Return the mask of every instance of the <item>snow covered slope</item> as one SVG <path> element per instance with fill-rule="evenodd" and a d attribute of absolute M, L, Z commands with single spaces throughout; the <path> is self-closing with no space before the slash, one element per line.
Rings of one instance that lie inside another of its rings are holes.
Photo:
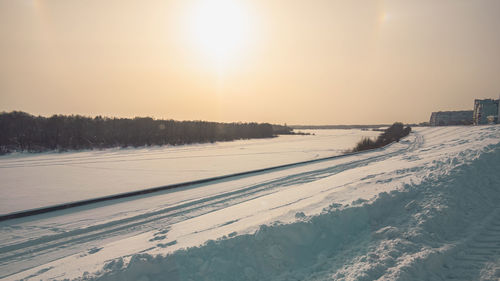
<path fill-rule="evenodd" d="M 31 279 L 138 280 L 499 280 L 500 271 L 500 126 L 419 128 L 406 139 L 383 149 L 317 163 L 134 198 L 93 205 L 0 223 L 0 278 L 7 280 Z"/>

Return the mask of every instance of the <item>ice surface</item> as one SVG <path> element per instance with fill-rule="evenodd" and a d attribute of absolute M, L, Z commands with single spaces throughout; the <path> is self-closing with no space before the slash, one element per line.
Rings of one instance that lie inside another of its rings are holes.
<path fill-rule="evenodd" d="M 114 194 L 217 176 L 257 169 L 340 154 L 344 150 L 352 148 L 362 136 L 377 136 L 379 132 L 355 130 L 323 130 L 307 131 L 317 135 L 301 136 L 286 135 L 270 139 L 259 139 L 181 146 L 147 147 L 136 149 L 112 149 L 75 152 L 34 154 L 28 153 L 20 153 L 0 157 L 0 214 L 9 213 Z"/>
<path fill-rule="evenodd" d="M 0 278 L 7 280 L 31 279 L 140 280 L 465 280 L 498 280 L 500 264 L 500 166 L 500 126 L 419 128 L 407 138 L 384 149 L 317 163 L 134 198 L 98 204 L 0 223 Z"/>

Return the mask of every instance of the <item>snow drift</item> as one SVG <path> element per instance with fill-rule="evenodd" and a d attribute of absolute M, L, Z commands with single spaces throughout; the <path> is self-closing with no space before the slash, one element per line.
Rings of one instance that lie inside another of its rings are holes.
<path fill-rule="evenodd" d="M 489 244 L 482 245 L 485 250 L 479 259 L 470 261 L 467 268 L 461 263 L 475 257 L 472 252 L 480 246 L 476 240 L 494 230 L 500 235 L 500 213 L 498 206 L 500 198 L 500 174 L 498 168 L 500 161 L 500 146 L 488 147 L 478 159 L 460 166 L 449 173 L 438 177 L 430 176 L 418 184 L 405 185 L 403 189 L 381 194 L 368 201 L 359 200 L 345 206 L 333 205 L 315 217 L 307 217 L 302 213 L 296 213 L 298 221 L 294 223 L 262 226 L 256 233 L 211 241 L 202 246 L 185 249 L 166 256 L 141 254 L 132 256 L 127 262 L 121 259 L 108 263 L 98 277 L 82 278 L 96 280 L 444 280 L 461 277 L 465 280 L 478 280 L 482 277 L 498 280 L 499 269 L 490 278 L 492 264 L 498 257 L 500 236 L 495 237 Z M 482 271 L 482 265 L 489 266 L 490 270 Z M 495 222 L 493 230 L 488 229 Z"/>

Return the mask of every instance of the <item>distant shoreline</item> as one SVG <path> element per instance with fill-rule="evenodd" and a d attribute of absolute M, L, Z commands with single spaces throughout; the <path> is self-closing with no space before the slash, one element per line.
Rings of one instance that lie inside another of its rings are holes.
<path fill-rule="evenodd" d="M 366 129 L 377 129 L 383 127 L 389 127 L 392 125 L 390 124 L 380 124 L 376 125 L 289 125 L 290 128 L 295 129 Z"/>

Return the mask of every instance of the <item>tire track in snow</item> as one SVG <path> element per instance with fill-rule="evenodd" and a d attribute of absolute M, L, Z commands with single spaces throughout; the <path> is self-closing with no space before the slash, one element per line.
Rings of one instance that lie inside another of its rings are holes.
<path fill-rule="evenodd" d="M 376 151 L 384 151 L 394 143 L 392 143 L 380 148 L 372 149 L 370 150 L 339 155 L 304 161 L 259 169 L 231 174 L 196 180 L 188 182 L 176 183 L 158 187 L 149 188 L 133 191 L 111 195 L 96 198 L 92 198 L 80 201 L 68 202 L 61 204 L 16 212 L 0 215 L 0 221 L 32 216 L 40 214 L 72 208 L 107 201 L 143 195 L 181 187 L 186 187 L 201 184 L 208 184 L 216 182 L 216 181 L 233 179 L 241 177 L 247 177 L 263 173 L 267 173 L 299 166 L 303 166 L 319 162 L 348 157 L 354 155 L 360 155 Z M 366 160 L 380 161 L 378 158 L 390 157 L 411 150 L 416 149 L 416 145 L 421 146 L 423 143 L 423 137 L 417 134 L 415 140 L 407 147 L 393 152 L 378 156 L 371 157 Z"/>
<path fill-rule="evenodd" d="M 205 144 L 200 147 L 193 146 L 186 148 L 177 148 L 169 150 L 173 146 L 157 147 L 144 151 L 124 153 L 118 150 L 112 154 L 100 155 L 100 151 L 96 151 L 94 155 L 77 156 L 71 155 L 58 155 L 54 158 L 44 159 L 30 158 L 26 159 L 22 158 L 7 159 L 1 159 L 0 164 L 0 168 L 33 167 L 72 164 L 82 164 L 103 163 L 114 162 L 117 160 L 124 159 L 129 162 L 136 161 L 161 160 L 168 159 L 177 159 L 205 157 L 236 156 L 242 155 L 267 154 L 278 154 L 300 152 L 304 150 L 295 150 L 275 152 L 256 152 L 243 154 L 239 153 L 227 154 L 209 154 L 178 156 L 158 156 L 159 153 L 169 154 L 168 155 L 195 151 L 208 152 L 216 152 L 219 150 L 231 148 L 236 149 L 240 149 L 260 145 L 260 143 L 249 143 L 241 144 L 237 144 L 208 147 Z M 283 141 L 283 144 L 304 141 L 301 139 L 291 140 Z M 315 136 L 315 140 L 326 138 L 330 138 L 333 136 L 328 135 L 324 136 Z M 89 152 L 93 152 L 91 149 Z"/>
<path fill-rule="evenodd" d="M 271 155 L 278 154 L 297 153 L 304 152 L 301 150 L 289 150 L 291 151 L 268 152 L 237 153 L 216 154 L 196 155 L 177 156 L 161 157 L 136 158 L 128 159 L 120 159 L 120 162 L 129 162 L 152 161 L 160 160 L 183 159 L 200 158 L 223 157 L 243 156 L 252 155 Z M 41 167 L 50 166 L 77 165 L 89 164 L 110 163 L 114 163 L 118 159 L 109 157 L 111 158 L 105 158 L 93 160 L 94 159 L 86 160 L 77 160 L 71 159 L 63 160 L 59 160 L 51 162 L 45 162 L 37 163 L 35 162 L 27 164 L 18 164 L 0 165 L 0 169 L 16 168 L 25 167 Z"/>
<path fill-rule="evenodd" d="M 290 185 L 301 184 L 318 180 L 351 169 L 367 165 L 374 162 L 383 161 L 389 158 L 417 150 L 424 142 L 424 137 L 414 132 L 416 138 L 412 141 L 406 141 L 408 146 L 392 152 L 373 156 L 362 159 L 357 159 L 330 167 L 306 172 L 302 172 L 244 187 L 240 189 L 193 201 L 185 202 L 173 207 L 163 208 L 159 210 L 84 228 L 53 235 L 44 236 L 21 242 L 0 247 L 0 271 L 4 274 L 0 274 L 0 278 L 17 273 L 5 271 L 6 265 L 12 265 L 12 261 L 17 261 L 23 270 L 33 267 L 25 265 L 27 259 L 33 259 L 40 255 L 49 256 L 53 259 L 62 257 L 68 253 L 58 255 L 53 253 L 58 250 L 58 246 L 67 248 L 76 245 L 81 248 L 86 244 L 97 239 L 106 239 L 114 236 L 132 234 L 154 229 L 154 225 L 163 224 L 161 225 L 171 224 L 181 220 L 198 216 L 224 208 L 245 201 L 257 198 L 277 191 Z"/>
<path fill-rule="evenodd" d="M 393 156 L 401 153 L 401 150 L 388 154 L 371 157 L 366 159 L 358 160 L 327 168 L 303 173 L 299 173 L 254 185 L 235 191 L 225 193 L 195 201 L 186 203 L 172 208 L 166 208 L 159 211 L 117 221 L 102 225 L 95 226 L 95 228 L 100 230 L 104 233 L 109 232 L 103 229 L 107 227 L 122 224 L 128 227 L 133 226 L 128 223 L 136 225 L 143 225 L 148 222 L 176 215 L 183 214 L 195 211 L 201 208 L 207 208 L 207 205 L 213 206 L 222 204 L 221 208 L 226 207 L 228 204 L 223 204 L 231 201 L 232 204 L 269 194 L 271 190 L 281 187 L 286 187 L 292 185 L 305 183 L 321 179 L 341 172 L 353 168 L 367 165 L 373 162 L 382 161 Z M 413 142 L 405 151 L 416 149 L 421 141 L 422 143 L 422 138 L 418 138 L 417 141 Z M 32 241 L 24 242 L 29 244 L 36 243 L 46 243 L 50 242 L 44 239 L 39 241 Z M 11 249 L 12 245 L 0 248 L 0 252 Z M 64 233 L 60 236 L 67 237 L 69 233 Z M 91 228 L 88 232 L 94 232 Z M 141 219 L 147 217 L 146 221 Z M 82 231 L 78 230 L 75 234 Z M 0 261 L 2 260 L 0 255 Z"/>

